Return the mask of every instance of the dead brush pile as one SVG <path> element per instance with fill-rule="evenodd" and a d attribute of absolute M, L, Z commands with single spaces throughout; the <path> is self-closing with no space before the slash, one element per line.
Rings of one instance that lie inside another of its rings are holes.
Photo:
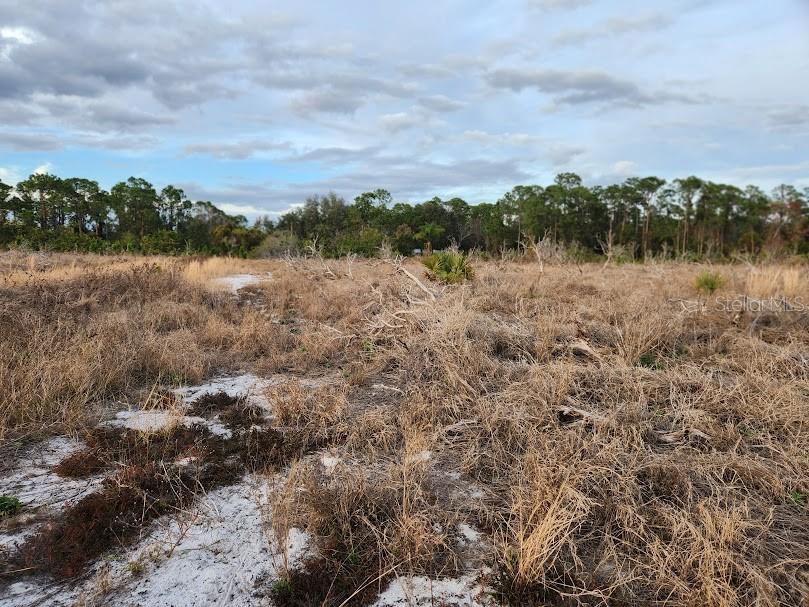
<path fill-rule="evenodd" d="M 479 271 L 476 283 L 446 289 L 436 302 L 416 300 L 420 292 L 392 279 L 401 294 L 367 300 L 365 322 L 354 329 L 377 379 L 382 377 L 398 391 L 357 411 L 348 406 L 338 411 L 303 403 L 288 422 L 304 431 L 342 427 L 346 430 L 329 436 L 341 462 L 329 470 L 312 459 L 301 461 L 276 505 L 278 517 L 309 529 L 319 541 L 333 583 L 339 585 L 345 562 L 363 563 L 363 584 L 373 584 L 394 574 L 452 574 L 465 567 L 455 539 L 458 522 L 483 530 L 491 543 L 487 558 L 494 571 L 489 581 L 503 601 L 516 605 L 800 605 L 809 602 L 809 439 L 804 429 L 809 405 L 809 325 L 805 311 L 775 313 L 762 324 L 762 314 L 693 306 L 700 299 L 692 284 L 695 268 L 683 265 L 605 268 L 587 265 L 578 277 L 566 269 L 490 264 Z M 452 499 L 448 479 L 459 479 L 485 496 L 480 500 Z M 742 292 L 747 270 L 728 267 L 725 293 Z M 414 461 L 422 461 L 419 475 L 403 473 Z M 428 555 L 443 555 L 439 566 Z"/>

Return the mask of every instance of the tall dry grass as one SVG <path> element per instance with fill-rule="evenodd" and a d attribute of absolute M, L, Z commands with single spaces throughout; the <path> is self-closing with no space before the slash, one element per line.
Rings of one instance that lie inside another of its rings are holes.
<path fill-rule="evenodd" d="M 107 258 L 49 255 L 32 271 L 29 257 L 6 253 L 0 257 L 4 271 L 0 278 L 0 437 L 69 431 L 90 423 L 116 400 L 137 400 L 156 384 L 174 385 L 200 381 L 204 376 L 242 369 L 256 363 L 267 369 L 279 367 L 283 354 L 296 349 L 297 338 L 281 328 L 272 316 L 253 306 L 243 306 L 228 295 L 209 291 L 198 284 L 196 272 L 186 273 L 193 262 L 163 258 Z"/>
<path fill-rule="evenodd" d="M 0 262 L 10 280 L 0 284 L 0 434 L 66 429 L 80 424 L 110 400 L 130 398 L 158 382 L 195 381 L 207 375 L 237 369 L 324 377 L 325 387 L 312 388 L 295 381 L 272 388 L 277 426 L 303 454 L 276 495 L 275 532 L 284 539 L 293 525 L 310 531 L 333 579 L 350 574 L 342 590 L 404 574 L 450 575 L 484 562 L 493 568 L 488 581 L 502 601 L 517 605 L 802 605 L 809 601 L 809 441 L 805 428 L 809 404 L 809 313 L 799 308 L 750 312 L 717 305 L 739 296 L 809 298 L 804 267 L 713 266 L 726 280 L 712 297 L 696 292 L 693 279 L 703 268 L 689 264 L 545 266 L 477 260 L 475 281 L 448 287 L 428 284 L 419 265 L 353 261 L 293 260 L 253 266 L 273 273 L 273 280 L 247 289 L 238 298 L 204 289 L 193 276 L 214 276 L 225 267 L 189 269 L 186 261 L 159 259 L 150 261 L 71 259 L 62 271 L 57 261 L 32 272 L 20 262 Z M 461 522 L 479 530 L 485 538 L 477 546 L 459 541 Z M 317 450 L 325 449 L 338 463 L 326 467 Z"/>
<path fill-rule="evenodd" d="M 184 268 L 183 273 L 185 280 L 193 284 L 206 285 L 210 283 L 212 279 L 219 278 L 229 275 L 242 273 L 246 273 L 252 266 L 249 261 L 230 257 L 209 257 L 211 258 L 196 259 L 189 262 Z"/>
<path fill-rule="evenodd" d="M 609 267 L 584 266 L 578 276 L 567 267 L 485 264 L 475 282 L 445 290 L 433 304 L 401 275 L 376 279 L 395 288 L 356 289 L 357 305 L 369 311 L 354 331 L 376 369 L 366 384 L 355 388 L 337 415 L 300 399 L 290 430 L 325 427 L 345 429 L 331 436 L 331 448 L 347 463 L 332 471 L 321 471 L 316 460 L 303 459 L 306 481 L 295 478 L 276 506 L 314 533 L 333 559 L 345 558 L 333 533 L 359 534 L 355 517 L 361 512 L 364 563 L 376 562 L 376 572 L 436 573 L 435 563 L 402 546 L 432 546 L 450 573 L 466 559 L 454 538 L 460 520 L 481 528 L 493 543 L 486 553 L 497 574 L 490 580 L 504 601 L 521 605 L 569 604 L 684 605 L 800 605 L 809 600 L 809 529 L 806 416 L 809 391 L 809 316 L 801 310 L 773 312 L 763 324 L 760 313 L 725 310 L 695 291 L 693 280 L 699 267 L 673 264 Z M 806 284 L 789 282 L 790 268 L 713 267 L 728 279 L 714 299 L 745 295 L 749 284 L 774 284 L 794 297 L 806 294 Z M 380 490 L 393 492 L 385 516 L 379 517 L 373 496 Z M 399 391 L 367 396 L 368 385 L 381 378 Z M 417 461 L 422 474 L 409 476 L 402 469 Z M 414 505 L 407 496 L 427 494 L 429 498 Z M 350 506 L 322 511 L 344 499 Z M 464 487 L 486 497 L 473 500 Z"/>
<path fill-rule="evenodd" d="M 802 266 L 765 266 L 751 269 L 747 275 L 746 282 L 746 290 L 749 295 L 756 297 L 782 297 L 791 298 L 806 296 L 809 289 L 809 269 Z"/>

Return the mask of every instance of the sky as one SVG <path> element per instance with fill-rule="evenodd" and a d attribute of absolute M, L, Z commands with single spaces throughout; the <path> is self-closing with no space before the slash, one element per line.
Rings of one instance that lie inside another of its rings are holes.
<path fill-rule="evenodd" d="M 417 202 L 436 196 L 460 196 L 471 202 L 494 201 L 516 184 L 548 184 L 558 172 L 574 171 L 590 185 L 617 182 L 631 176 L 655 175 L 668 179 L 693 175 L 738 185 L 755 184 L 768 189 L 780 183 L 809 187 L 809 0 L 449 0 L 371 1 L 219 2 L 159 0 L 0 0 L 0 179 L 11 184 L 35 171 L 92 178 L 107 188 L 131 175 L 145 178 L 160 188 L 172 182 L 192 198 L 212 201 L 228 212 L 252 216 L 281 213 L 312 195 L 333 191 L 349 199 L 364 191 L 386 187 L 397 201 Z"/>

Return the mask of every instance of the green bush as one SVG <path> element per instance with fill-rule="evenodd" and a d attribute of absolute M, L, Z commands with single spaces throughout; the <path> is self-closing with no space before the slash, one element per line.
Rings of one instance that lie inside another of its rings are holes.
<path fill-rule="evenodd" d="M 450 284 L 455 284 L 474 278 L 474 270 L 468 257 L 463 253 L 456 251 L 445 251 L 436 253 L 422 258 L 422 263 L 428 270 L 427 275 L 430 279 Z"/>
<path fill-rule="evenodd" d="M 11 516 L 22 510 L 22 504 L 18 498 L 4 495 L 0 497 L 0 518 L 6 516 Z"/>
<path fill-rule="evenodd" d="M 694 286 L 699 291 L 706 292 L 711 295 L 725 284 L 725 278 L 720 273 L 706 270 L 697 275 L 694 281 Z"/>
<path fill-rule="evenodd" d="M 384 236 L 380 230 L 372 227 L 366 227 L 356 231 L 349 231 L 337 239 L 336 246 L 338 255 L 340 255 L 352 252 L 364 257 L 375 257 L 384 240 Z"/>

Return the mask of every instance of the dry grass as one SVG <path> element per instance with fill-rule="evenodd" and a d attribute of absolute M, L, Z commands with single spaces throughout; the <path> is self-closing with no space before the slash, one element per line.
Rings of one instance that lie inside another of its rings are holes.
<path fill-rule="evenodd" d="M 712 297 L 696 292 L 693 278 L 705 268 L 685 264 L 552 266 L 476 261 L 476 279 L 453 287 L 430 286 L 435 302 L 406 274 L 384 262 L 252 262 L 254 271 L 273 271 L 273 281 L 245 289 L 239 299 L 202 288 L 199 278 L 189 279 L 189 263 L 177 260 L 59 260 L 23 279 L 27 269 L 3 260 L 3 270 L 14 282 L 0 283 L 0 429 L 7 434 L 61 430 L 85 423 L 101 402 L 142 392 L 145 401 L 155 386 L 238 368 L 321 376 L 331 379 L 320 389 L 295 381 L 272 387 L 277 426 L 302 455 L 277 494 L 274 525 L 285 538 L 291 526 L 306 528 L 320 547 L 322 575 L 333 577 L 316 600 L 360 602 L 369 598 L 353 588 L 379 586 L 393 574 L 454 574 L 470 560 L 469 548 L 458 547 L 459 522 L 484 533 L 479 557 L 494 568 L 491 579 L 502 600 L 517 605 L 800 605 L 809 602 L 809 314 L 795 304 L 789 310 L 746 311 L 718 305 L 743 295 L 809 303 L 806 267 L 717 265 L 725 284 Z M 193 268 L 191 276 L 221 276 L 219 262 Z M 326 467 L 312 449 L 327 449 L 339 461 Z M 306 604 L 293 588 L 285 604 Z M 424 272 L 415 263 L 406 267 L 417 278 Z"/>
<path fill-rule="evenodd" d="M 193 284 L 205 285 L 210 284 L 211 279 L 220 278 L 229 275 L 244 273 L 249 273 L 251 263 L 242 259 L 227 257 L 212 257 L 192 261 L 186 265 L 183 272 L 183 276 L 185 280 Z"/>
<path fill-rule="evenodd" d="M 809 270 L 805 267 L 770 267 L 754 268 L 747 274 L 746 289 L 749 294 L 756 297 L 782 297 L 792 298 L 806 296 L 809 283 Z"/>
<path fill-rule="evenodd" d="M 136 397 L 139 389 L 151 390 L 158 383 L 169 385 L 197 381 L 214 372 L 233 370 L 260 360 L 270 367 L 279 354 L 296 346 L 267 315 L 252 307 L 246 309 L 229 294 L 212 292 L 186 278 L 187 261 L 169 259 L 113 258 L 102 264 L 93 256 L 82 258 L 53 256 L 47 265 L 31 273 L 26 258 L 20 259 L 21 268 L 10 266 L 0 278 L 0 441 L 11 431 L 15 434 L 68 431 L 88 423 L 110 400 Z"/>

